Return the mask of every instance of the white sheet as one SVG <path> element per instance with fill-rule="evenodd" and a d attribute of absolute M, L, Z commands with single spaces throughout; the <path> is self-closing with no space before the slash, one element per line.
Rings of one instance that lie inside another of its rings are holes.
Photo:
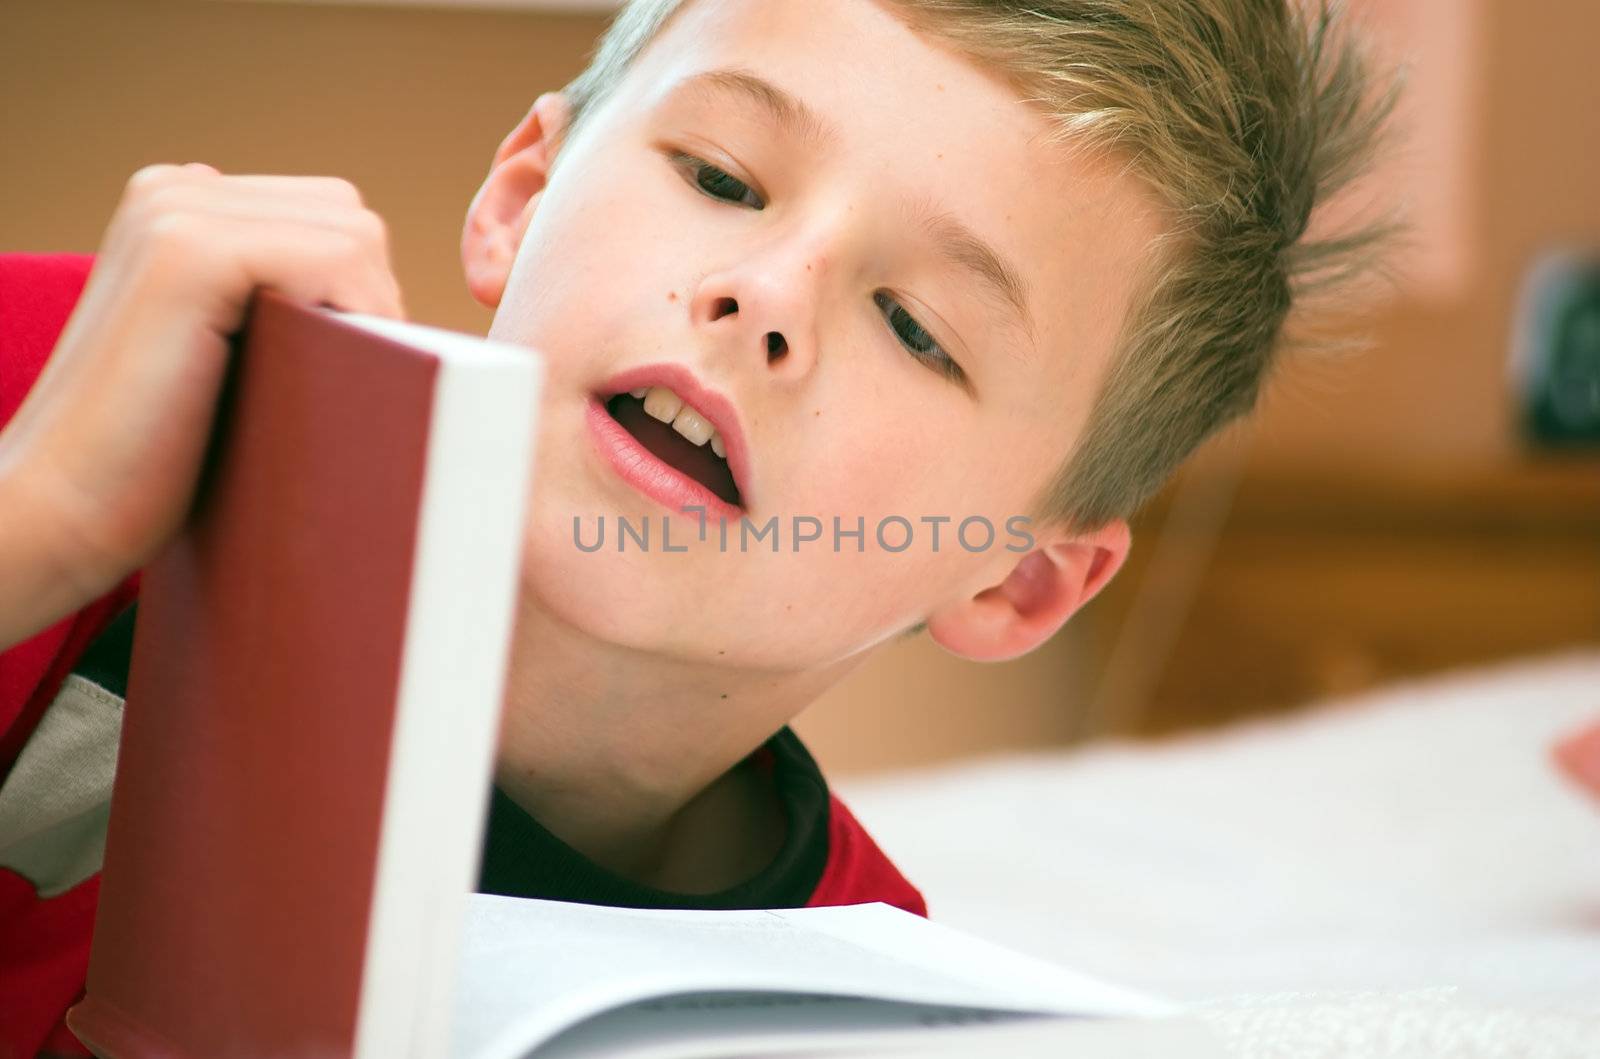
<path fill-rule="evenodd" d="M 839 793 L 927 898 L 933 918 L 1032 954 L 1186 1001 L 1242 1055 L 1475 1055 L 1600 1056 L 1600 806 L 1565 782 L 1548 763 L 1547 745 L 1560 734 L 1600 714 L 1600 650 L 1579 651 L 1396 686 L 1297 715 L 1156 745 L 1112 744 L 1082 750 L 1018 754 L 836 783 Z"/>

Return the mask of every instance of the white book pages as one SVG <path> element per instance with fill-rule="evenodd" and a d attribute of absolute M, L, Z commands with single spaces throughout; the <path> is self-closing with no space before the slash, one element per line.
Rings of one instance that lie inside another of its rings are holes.
<path fill-rule="evenodd" d="M 354 1059 L 434 1058 L 447 1046 L 449 1005 L 464 898 L 475 880 L 512 630 L 521 540 L 530 493 L 543 366 L 533 350 L 423 325 L 358 314 L 331 313 L 339 319 L 438 358 L 400 684 L 360 1000 Z"/>
<path fill-rule="evenodd" d="M 882 903 L 803 909 L 721 911 L 630 909 L 475 894 L 469 902 L 450 1053 L 458 1059 L 521 1059 L 525 1056 L 715 1056 L 791 1049 L 812 1044 L 866 1042 L 948 1026 L 1046 1015 L 1143 1017 L 1171 1012 L 1165 1002 L 988 943 Z"/>

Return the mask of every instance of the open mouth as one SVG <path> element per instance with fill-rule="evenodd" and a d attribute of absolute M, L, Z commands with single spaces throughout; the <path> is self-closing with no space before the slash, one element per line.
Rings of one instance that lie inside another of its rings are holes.
<path fill-rule="evenodd" d="M 737 507 L 743 507 L 737 484 L 725 458 L 717 453 L 707 429 L 707 440 L 697 443 L 691 438 L 700 432 L 689 419 L 682 424 L 689 437 L 670 421 L 664 421 L 645 409 L 648 394 L 642 397 L 630 392 L 621 392 L 603 400 L 606 412 L 653 455 L 685 476 L 699 483 L 720 499 Z"/>

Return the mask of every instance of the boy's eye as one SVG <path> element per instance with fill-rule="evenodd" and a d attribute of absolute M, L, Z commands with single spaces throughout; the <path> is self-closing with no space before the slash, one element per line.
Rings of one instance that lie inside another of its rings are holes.
<path fill-rule="evenodd" d="M 749 186 L 715 166 L 700 159 L 682 152 L 673 152 L 671 158 L 700 191 L 717 200 L 746 204 L 756 210 L 761 210 L 765 205 Z"/>
<path fill-rule="evenodd" d="M 874 294 L 874 300 L 884 314 L 897 338 L 915 357 L 953 381 L 964 385 L 965 375 L 961 368 L 917 322 L 902 306 L 886 293 L 880 291 Z"/>

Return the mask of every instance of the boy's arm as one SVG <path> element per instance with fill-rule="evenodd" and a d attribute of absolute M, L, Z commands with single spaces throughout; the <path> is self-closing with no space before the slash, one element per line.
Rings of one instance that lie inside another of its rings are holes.
<path fill-rule="evenodd" d="M 233 335 L 257 286 L 270 286 L 298 300 L 391 317 L 404 313 L 388 258 L 386 228 L 349 183 L 329 177 L 224 176 L 206 165 L 146 167 L 129 180 L 84 289 L 43 371 L 0 434 L 0 650 L 19 642 L 106 592 L 149 560 L 178 527 L 191 501 Z"/>
<path fill-rule="evenodd" d="M 24 481 L 20 472 L 0 470 L 0 555 L 0 640 L 0 651 L 17 643 L 87 605 L 112 586 L 82 582 L 82 572 L 74 569 L 59 541 L 52 540 L 49 521 L 36 515 L 47 506 L 35 484 Z"/>

